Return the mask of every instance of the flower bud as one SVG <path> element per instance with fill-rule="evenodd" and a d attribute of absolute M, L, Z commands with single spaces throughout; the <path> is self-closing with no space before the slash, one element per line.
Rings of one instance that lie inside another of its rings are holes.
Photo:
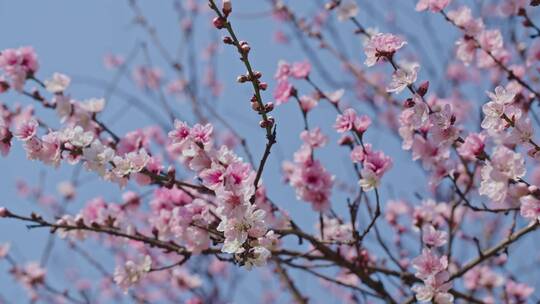
<path fill-rule="evenodd" d="M 174 180 L 176 172 L 176 168 L 174 166 L 170 165 L 167 169 L 167 175 L 169 178 L 173 178 Z"/>
<path fill-rule="evenodd" d="M 348 146 L 353 144 L 353 140 L 351 136 L 347 135 L 344 135 L 338 140 L 338 144 L 344 146 Z"/>
<path fill-rule="evenodd" d="M 242 51 L 242 52 L 246 54 L 249 53 L 250 49 L 250 48 L 249 44 L 245 43 L 243 45 L 242 43 L 240 47 Z"/>
<path fill-rule="evenodd" d="M 248 81 L 248 77 L 244 75 L 241 75 L 237 77 L 237 82 L 242 83 L 244 83 Z"/>
<path fill-rule="evenodd" d="M 9 88 L 10 87 L 8 82 L 3 80 L 0 80 L 0 93 L 6 92 Z"/>
<path fill-rule="evenodd" d="M 222 12 L 227 18 L 232 11 L 232 5 L 231 0 L 223 0 L 222 5 Z"/>
<path fill-rule="evenodd" d="M 8 210 L 4 207 L 0 207 L 0 218 L 2 218 L 6 217 L 10 214 Z"/>
<path fill-rule="evenodd" d="M 261 120 L 259 124 L 261 128 L 268 128 L 273 126 L 274 122 L 274 118 L 272 116 L 268 116 L 267 120 Z"/>
<path fill-rule="evenodd" d="M 233 39 L 229 36 L 225 36 L 224 38 L 223 36 L 223 43 L 230 45 L 233 45 L 234 43 Z"/>
<path fill-rule="evenodd" d="M 415 103 L 412 98 L 408 98 L 404 103 L 404 108 L 410 108 L 414 107 Z"/>
<path fill-rule="evenodd" d="M 259 84 L 259 88 L 264 91 L 268 88 L 268 84 L 266 82 L 262 82 Z"/>
<path fill-rule="evenodd" d="M 274 108 L 274 104 L 272 102 L 268 102 L 265 106 L 265 112 L 267 113 L 271 112 Z"/>
<path fill-rule="evenodd" d="M 215 28 L 219 29 L 223 29 L 225 27 L 226 21 L 224 18 L 216 17 L 213 20 L 213 24 Z"/>
<path fill-rule="evenodd" d="M 417 90 L 417 94 L 421 96 L 422 97 L 424 97 L 427 92 L 429 88 L 429 81 L 424 81 Z"/>
<path fill-rule="evenodd" d="M 260 112 L 261 108 L 259 103 L 255 101 L 252 101 L 251 104 L 252 109 L 257 112 Z"/>
<path fill-rule="evenodd" d="M 338 1 L 334 0 L 331 1 L 325 4 L 325 6 L 324 6 L 326 10 L 332 10 L 336 8 L 339 3 Z"/>

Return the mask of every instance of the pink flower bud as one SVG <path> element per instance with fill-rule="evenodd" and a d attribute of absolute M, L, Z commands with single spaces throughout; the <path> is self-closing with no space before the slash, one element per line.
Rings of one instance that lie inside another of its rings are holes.
<path fill-rule="evenodd" d="M 241 45 L 241 48 L 242 52 L 247 54 L 248 52 L 249 54 L 250 49 L 251 49 L 249 45 L 250 44 L 245 43 Z"/>
<path fill-rule="evenodd" d="M 274 108 L 274 104 L 271 102 L 270 102 L 266 104 L 265 107 L 265 112 L 267 113 L 271 112 Z"/>
<path fill-rule="evenodd" d="M 4 207 L 0 207 L 0 218 L 4 218 L 8 216 L 9 215 L 9 211 Z"/>
<path fill-rule="evenodd" d="M 230 45 L 234 44 L 234 42 L 232 38 L 228 36 L 225 36 L 223 39 L 223 43 Z"/>
<path fill-rule="evenodd" d="M 176 169 L 175 167 L 171 165 L 167 169 L 167 176 L 174 178 L 175 177 Z"/>
<path fill-rule="evenodd" d="M 410 98 L 408 99 L 404 102 L 404 108 L 410 108 L 414 107 L 415 103 L 413 100 L 413 99 Z"/>
<path fill-rule="evenodd" d="M 232 5 L 231 0 L 223 0 L 222 6 L 222 10 L 223 14 L 227 17 L 232 11 Z"/>
<path fill-rule="evenodd" d="M 241 75 L 237 77 L 237 82 L 242 83 L 244 83 L 248 81 L 248 77 L 244 75 Z"/>
<path fill-rule="evenodd" d="M 417 94 L 423 97 L 428 92 L 429 86 L 429 81 L 424 81 L 420 86 L 417 91 Z"/>
<path fill-rule="evenodd" d="M 261 108 L 258 102 L 254 101 L 252 101 L 251 104 L 252 109 L 255 111 L 260 112 Z"/>
<path fill-rule="evenodd" d="M 265 128 L 272 127 L 274 123 L 274 118 L 270 116 L 269 116 L 267 120 L 261 120 L 259 124 L 261 128 Z"/>
<path fill-rule="evenodd" d="M 225 27 L 226 21 L 225 19 L 219 17 L 215 17 L 213 20 L 213 24 L 215 28 L 219 29 L 223 29 Z"/>
<path fill-rule="evenodd" d="M 6 92 L 9 88 L 10 87 L 8 82 L 4 81 L 5 80 L 0 80 L 0 93 Z"/>

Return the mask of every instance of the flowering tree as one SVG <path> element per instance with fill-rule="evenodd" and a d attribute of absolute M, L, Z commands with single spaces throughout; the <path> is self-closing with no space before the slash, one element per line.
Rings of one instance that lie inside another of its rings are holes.
<path fill-rule="evenodd" d="M 421 0 L 404 10 L 411 27 L 420 25 L 430 35 L 424 36 L 399 25 L 394 17 L 373 25 L 360 11 L 376 12 L 374 4 L 346 0 L 314 1 L 310 10 L 300 10 L 282 0 L 260 1 L 271 13 L 280 29 L 275 32 L 274 42 L 289 46 L 298 41 L 306 60 L 290 61 L 271 62 L 277 70 L 272 78 L 258 71 L 258 48 L 241 39 L 244 28 L 235 26 L 242 5 L 231 0 L 183 1 L 174 2 L 184 45 L 193 46 L 198 16 L 220 41 L 211 40 L 204 54 L 192 47 L 174 56 L 135 0 L 128 2 L 138 28 L 144 32 L 149 42 L 137 45 L 129 56 L 107 55 L 104 64 L 116 74 L 103 97 L 82 100 L 71 94 L 71 77 L 60 72 L 49 75 L 40 74 L 40 66 L 47 63 L 30 47 L 7 48 L 0 52 L 0 91 L 7 99 L 23 97 L 25 104 L 0 103 L 0 151 L 7 162 L 13 153 L 24 152 L 28 160 L 54 168 L 73 168 L 73 178 L 58 185 L 57 195 L 22 180 L 17 183 L 20 196 L 35 202 L 36 211 L 28 214 L 11 207 L 0 207 L 0 219 L 13 225 L 27 224 L 30 242 L 36 230 L 47 229 L 51 233 L 39 261 L 24 260 L 9 241 L 0 245 L 0 263 L 7 264 L 14 283 L 24 286 L 32 302 L 87 303 L 128 301 L 138 303 L 223 303 L 246 300 L 246 294 L 234 292 L 240 275 L 257 272 L 259 280 L 280 282 L 264 293 L 264 302 L 324 303 L 336 298 L 343 303 L 531 303 L 537 301 L 538 256 L 534 240 L 540 217 L 540 145 L 534 137 L 534 125 L 540 126 L 536 105 L 540 100 L 540 23 L 535 0 L 480 1 L 471 7 L 458 0 Z M 103 119 L 114 93 L 123 95 L 151 122 L 121 134 Z M 100 278 L 92 281 L 80 273 L 67 273 L 69 285 L 57 286 L 50 274 L 63 271 L 48 263 L 58 236 L 69 253 L 80 257 Z M 245 123 L 258 131 L 248 133 L 234 125 L 208 99 L 242 88 L 246 94 L 244 102 L 224 99 L 227 107 L 252 109 Z M 72 206 L 85 186 L 81 174 L 99 178 L 103 184 L 114 184 L 119 199 L 115 202 L 95 193 L 76 210 Z M 232 88 L 225 88 L 215 68 L 219 58 L 234 60 L 241 72 Z M 118 89 L 118 80 L 127 75 L 151 104 Z M 293 154 L 279 155 L 280 139 L 290 134 L 301 139 Z M 281 157 L 281 184 L 271 183 L 272 158 Z M 430 23 L 435 20 L 458 39 L 440 36 Z M 96 254 L 101 249 L 117 264 L 111 269 Z M 202 57 L 208 65 L 205 77 L 198 77 L 197 66 Z M 152 65 L 152 50 L 156 51 L 164 66 Z M 299 201 L 309 204 L 302 212 L 290 211 Z M 279 118 L 289 108 L 297 119 Z M 395 195 L 393 184 L 410 183 Z M 288 199 L 272 199 L 289 188 Z M 350 55 L 345 39 L 359 49 Z M 330 67 L 323 62 L 321 55 L 335 63 Z M 137 56 L 144 58 L 144 64 L 135 64 Z M 398 139 L 401 147 L 386 144 Z M 424 177 L 416 180 L 419 167 Z M 306 287 L 302 280 L 314 282 Z"/>

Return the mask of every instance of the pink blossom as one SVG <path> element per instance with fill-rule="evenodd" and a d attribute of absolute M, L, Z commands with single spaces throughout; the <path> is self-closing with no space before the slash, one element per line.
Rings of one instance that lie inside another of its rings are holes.
<path fill-rule="evenodd" d="M 514 180 L 523 177 L 526 171 L 523 156 L 503 146 L 499 146 L 495 148 L 490 160 L 481 170 L 482 179 L 479 191 L 480 194 L 488 197 L 495 202 L 502 202 L 506 197 L 509 180 Z"/>
<path fill-rule="evenodd" d="M 52 93 L 60 93 L 65 91 L 69 85 L 71 81 L 71 79 L 67 76 L 63 74 L 59 73 L 54 73 L 51 79 L 44 82 L 47 90 L 48 91 Z"/>
<path fill-rule="evenodd" d="M 451 282 L 446 283 L 450 277 L 448 271 L 443 271 L 429 277 L 424 281 L 424 285 L 415 285 L 412 289 L 415 293 L 416 299 L 421 302 L 430 302 L 440 304 L 449 304 L 453 303 L 454 299 L 453 295 L 448 292 L 452 286 Z"/>
<path fill-rule="evenodd" d="M 440 247 L 447 243 L 447 233 L 444 231 L 439 231 L 435 229 L 436 228 L 431 225 L 426 225 L 423 229 L 423 234 L 422 239 L 425 244 L 429 246 L 436 247 Z"/>
<path fill-rule="evenodd" d="M 184 290 L 189 290 L 194 289 L 200 287 L 203 283 L 201 279 L 198 275 L 191 273 L 184 268 L 175 267 L 172 272 L 172 282 L 174 287 Z M 191 301 L 192 303 L 196 304 L 200 302 Z"/>
<path fill-rule="evenodd" d="M 224 218 L 216 230 L 224 232 L 225 240 L 222 249 L 223 252 L 232 253 L 241 253 L 245 250 L 242 246 L 246 241 L 249 236 L 257 238 L 263 236 L 267 230 L 267 225 L 265 221 L 266 214 L 263 210 L 257 209 L 252 204 L 245 212 L 242 217 Z"/>
<path fill-rule="evenodd" d="M 499 103 L 493 102 L 488 102 L 482 106 L 482 110 L 484 114 L 484 118 L 481 123 L 481 127 L 487 130 L 500 131 L 504 128 L 504 124 L 501 117 L 504 113 L 505 109 L 504 105 Z"/>
<path fill-rule="evenodd" d="M 291 65 L 287 62 L 282 60 L 280 61 L 279 61 L 277 70 L 274 76 L 274 78 L 280 82 L 287 80 L 287 79 L 291 72 Z"/>
<path fill-rule="evenodd" d="M 537 199 L 531 195 L 526 195 L 528 196 L 525 196 L 520 199 L 521 203 L 520 211 L 520 215 L 530 221 L 533 222 L 540 220 L 540 200 Z"/>
<path fill-rule="evenodd" d="M 490 97 L 491 101 L 491 102 L 495 102 L 495 103 L 504 105 L 512 103 L 516 95 L 516 93 L 508 90 L 501 86 L 497 86 L 494 91 L 494 93 L 490 92 L 486 92 L 486 94 Z"/>
<path fill-rule="evenodd" d="M 43 283 L 45 279 L 46 271 L 46 270 L 41 267 L 38 262 L 29 262 L 24 266 L 24 270 L 23 279 L 24 283 L 30 286 L 38 285 Z"/>
<path fill-rule="evenodd" d="M 337 132 L 341 133 L 346 132 L 352 130 L 355 126 L 357 124 L 361 125 L 363 128 L 366 124 L 366 119 L 362 123 L 359 119 L 355 110 L 351 108 L 349 108 L 342 112 L 344 113 L 338 115 L 335 122 L 334 127 L 335 128 Z"/>
<path fill-rule="evenodd" d="M 106 102 L 104 98 L 90 98 L 90 99 L 82 101 L 76 104 L 82 109 L 90 113 L 98 113 L 102 111 L 105 108 Z"/>
<path fill-rule="evenodd" d="M 304 95 L 299 98 L 300 102 L 300 105 L 303 111 L 308 112 L 315 108 L 317 104 L 317 101 L 314 97 Z"/>
<path fill-rule="evenodd" d="M 266 265 L 267 260 L 271 257 L 271 252 L 266 248 L 261 246 L 257 246 L 252 248 L 251 248 L 249 252 L 249 257 L 247 261 L 246 262 L 246 267 L 248 270 L 252 268 L 254 266 L 260 267 Z"/>
<path fill-rule="evenodd" d="M 16 90 L 21 91 L 27 78 L 32 77 L 37 71 L 39 67 L 39 64 L 37 60 L 37 56 L 32 47 L 22 47 L 17 49 L 5 49 L 0 54 L 0 68 L 4 70 L 11 79 L 11 84 Z"/>
<path fill-rule="evenodd" d="M 484 152 L 485 142 L 485 135 L 481 133 L 470 133 L 465 139 L 463 143 L 457 148 L 458 153 L 466 160 L 474 160 Z"/>
<path fill-rule="evenodd" d="M 337 90 L 332 92 L 326 93 L 324 93 L 324 96 L 331 102 L 335 104 L 339 103 L 344 95 L 345 91 L 344 89 L 339 89 Z"/>
<path fill-rule="evenodd" d="M 288 44 L 289 42 L 289 37 L 282 31 L 278 30 L 274 32 L 274 41 L 280 44 Z"/>
<path fill-rule="evenodd" d="M 449 19 L 451 20 L 458 26 L 465 29 L 466 33 L 470 35 L 476 35 L 480 33 L 484 29 L 484 25 L 481 19 L 476 20 L 472 18 L 472 13 L 470 8 L 466 6 L 462 6 L 456 10 L 449 11 L 448 14 Z"/>
<path fill-rule="evenodd" d="M 177 120 L 174 123 L 174 130 L 168 133 L 168 137 L 175 143 L 182 143 L 190 137 L 190 133 L 191 131 L 189 126 L 184 122 Z"/>
<path fill-rule="evenodd" d="M 441 11 L 447 7 L 451 1 L 452 0 L 419 0 L 416 6 L 416 10 L 418 11 L 422 11 L 429 10 L 436 13 Z"/>
<path fill-rule="evenodd" d="M 417 76 L 420 65 L 415 62 L 410 63 L 408 62 L 401 62 L 399 65 L 399 69 L 395 71 L 392 75 L 392 82 L 388 86 L 386 91 L 391 92 L 399 93 L 404 90 L 407 86 L 411 85 L 417 80 Z"/>
<path fill-rule="evenodd" d="M 516 119 L 514 123 L 514 126 L 511 131 L 507 138 L 507 142 L 513 144 L 528 144 L 533 137 L 534 133 L 531 120 L 527 117 L 523 116 Z"/>
<path fill-rule="evenodd" d="M 76 193 L 76 189 L 74 185 L 69 181 L 63 181 L 57 185 L 57 190 L 65 199 L 70 200 L 74 198 Z"/>
<path fill-rule="evenodd" d="M 10 249 L 10 243 L 3 243 L 5 244 L 0 244 L 0 260 L 6 257 Z"/>
<path fill-rule="evenodd" d="M 467 39 L 463 38 L 462 38 L 456 42 L 457 47 L 456 52 L 456 57 L 460 60 L 466 65 L 469 65 L 474 59 L 474 57 L 476 53 L 477 46 L 474 40 Z"/>
<path fill-rule="evenodd" d="M 328 138 L 323 134 L 322 133 L 319 127 L 309 131 L 307 130 L 302 131 L 300 135 L 300 137 L 304 142 L 306 144 L 313 148 L 319 148 L 325 146 L 328 141 Z"/>
<path fill-rule="evenodd" d="M 308 159 L 304 162 L 292 165 L 291 170 L 287 175 L 290 185 L 296 189 L 297 198 L 311 203 L 314 210 L 319 211 L 327 210 L 330 206 L 330 198 L 331 190 L 333 185 L 334 177 L 329 174 L 319 161 L 312 161 Z"/>
<path fill-rule="evenodd" d="M 142 130 L 139 129 L 134 131 L 128 132 L 124 137 L 120 139 L 117 150 L 118 154 L 122 155 L 127 153 L 132 152 L 144 147 L 148 147 L 149 143 L 149 139 L 146 135 Z"/>
<path fill-rule="evenodd" d="M 351 0 L 347 0 L 349 1 L 342 1 L 342 2 L 337 9 L 337 16 L 339 21 L 344 21 L 353 17 L 357 16 L 359 10 L 357 5 L 355 1 Z"/>
<path fill-rule="evenodd" d="M 350 156 L 353 162 L 358 163 L 362 163 L 365 159 L 367 154 L 371 153 L 372 151 L 371 144 L 366 144 L 363 146 L 359 145 L 355 146 L 351 152 Z"/>
<path fill-rule="evenodd" d="M 279 81 L 277 86 L 274 91 L 273 95 L 277 105 L 280 105 L 284 103 L 288 102 L 289 98 L 292 96 L 294 88 L 293 87 L 287 80 L 283 80 Z"/>
<path fill-rule="evenodd" d="M 504 278 L 499 274 L 493 271 L 490 267 L 486 266 L 478 266 L 468 271 L 464 276 L 464 284 L 466 288 L 472 290 L 482 288 L 492 289 L 501 286 L 504 282 Z"/>
<path fill-rule="evenodd" d="M 459 137 L 459 130 L 454 126 L 455 118 L 450 104 L 445 104 L 442 110 L 431 114 L 430 116 L 430 120 L 432 124 L 429 131 L 432 133 L 432 139 L 435 144 L 439 146 L 447 146 L 453 144 L 455 140 Z"/>
<path fill-rule="evenodd" d="M 311 69 L 311 65 L 309 61 L 305 61 L 301 62 L 294 62 L 290 70 L 290 75 L 295 78 L 299 79 L 303 79 L 308 77 L 310 73 Z"/>
<path fill-rule="evenodd" d="M 368 128 L 371 124 L 372 122 L 370 117 L 366 115 L 361 115 L 355 120 L 354 125 L 355 130 L 360 133 L 364 133 Z"/>
<path fill-rule="evenodd" d="M 39 126 L 38 122 L 34 119 L 31 119 L 31 120 L 24 122 L 18 126 L 18 127 L 15 133 L 15 137 L 22 141 L 27 141 L 29 140 L 36 135 L 38 126 Z"/>
<path fill-rule="evenodd" d="M 167 86 L 167 92 L 171 94 L 179 95 L 184 92 L 188 84 L 186 80 L 182 79 L 178 79 L 171 81 Z"/>
<path fill-rule="evenodd" d="M 380 59 L 389 58 L 393 57 L 394 53 L 398 50 L 402 48 L 406 43 L 403 39 L 399 37 L 392 34 L 386 33 L 378 33 L 372 37 L 364 47 L 364 50 L 367 58 L 364 63 L 369 67 L 375 65 Z"/>
<path fill-rule="evenodd" d="M 152 261 L 150 256 L 146 255 L 142 261 L 138 264 L 130 260 L 125 263 L 123 267 L 121 266 L 117 266 L 114 273 L 114 279 L 115 283 L 127 293 L 128 289 L 132 286 L 136 284 L 143 278 L 144 278 L 151 268 Z"/>
<path fill-rule="evenodd" d="M 141 66 L 137 66 L 133 71 L 133 78 L 135 82 L 141 89 L 150 90 L 154 90 L 158 89 L 161 85 L 162 79 L 162 72 L 159 68 L 155 67 Z"/>
<path fill-rule="evenodd" d="M 202 124 L 195 124 L 192 128 L 190 134 L 192 139 L 195 143 L 200 144 L 206 146 L 210 144 L 211 142 L 211 137 L 213 130 L 213 126 L 210 124 L 200 125 Z"/>
<path fill-rule="evenodd" d="M 346 242 L 353 240 L 352 232 L 352 228 L 350 223 L 341 223 L 339 220 L 326 217 L 323 217 L 324 227 L 324 234 L 325 240 L 331 241 Z M 322 227 L 317 227 L 319 231 Z"/>
<path fill-rule="evenodd" d="M 376 151 L 374 152 L 369 152 L 365 157 L 363 163 L 363 168 L 361 172 L 362 177 L 359 182 L 363 189 L 367 191 L 372 189 L 378 187 L 380 180 L 385 173 L 392 167 L 392 162 L 391 158 L 387 156 L 381 151 Z"/>
<path fill-rule="evenodd" d="M 519 283 L 515 281 L 511 280 L 508 280 L 505 287 L 507 293 L 513 298 L 514 298 L 519 301 L 524 301 L 530 297 L 533 293 L 535 289 L 532 287 L 524 283 Z"/>
<path fill-rule="evenodd" d="M 444 270 L 448 267 L 448 261 L 446 256 L 439 257 L 429 249 L 423 249 L 422 254 L 414 259 L 413 258 L 412 265 L 416 270 L 415 276 L 420 279 L 424 280 L 435 275 L 440 272 Z"/>
<path fill-rule="evenodd" d="M 479 43 L 482 49 L 486 51 L 492 52 L 502 48 L 503 46 L 503 40 L 501 32 L 498 30 L 486 30 L 481 32 L 478 38 Z"/>
<path fill-rule="evenodd" d="M 113 69 L 117 68 L 123 64 L 125 60 L 121 55 L 107 54 L 106 54 L 103 59 L 104 66 L 108 69 Z"/>

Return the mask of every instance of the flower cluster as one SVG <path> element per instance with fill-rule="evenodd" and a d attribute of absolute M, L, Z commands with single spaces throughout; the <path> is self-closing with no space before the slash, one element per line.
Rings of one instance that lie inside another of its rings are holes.
<path fill-rule="evenodd" d="M 510 182 L 514 182 L 525 175 L 526 170 L 523 156 L 515 152 L 504 146 L 497 146 L 492 153 L 491 158 L 481 170 L 482 181 L 479 189 L 479 193 L 488 197 L 495 203 L 500 203 L 504 201 L 507 195 Z"/>
<path fill-rule="evenodd" d="M 327 171 L 319 160 L 314 159 L 314 150 L 324 146 L 327 142 L 327 138 L 322 134 L 320 128 L 309 131 L 306 130 L 301 133 L 301 138 L 304 143 L 294 155 L 294 162 L 284 162 L 283 168 L 285 179 L 296 191 L 297 198 L 311 203 L 313 210 L 322 212 L 330 209 L 330 199 L 332 187 L 334 183 L 334 177 Z"/>
<path fill-rule="evenodd" d="M 36 53 L 32 47 L 22 47 L 17 49 L 5 49 L 0 54 L 0 67 L 11 80 L 9 85 L 18 91 L 22 91 L 25 81 L 29 78 L 33 77 L 38 70 L 39 66 Z M 3 82 L 0 86 L 1 87 L 0 92 L 5 92 L 7 83 Z"/>
<path fill-rule="evenodd" d="M 152 260 L 150 256 L 146 255 L 139 263 L 137 263 L 131 260 L 126 261 L 123 267 L 118 266 L 115 270 L 114 275 L 114 279 L 115 283 L 119 285 L 127 294 L 128 288 L 136 284 L 151 270 Z"/>
<path fill-rule="evenodd" d="M 274 99 L 276 100 L 276 104 L 279 105 L 287 102 L 290 97 L 294 95 L 296 91 L 292 85 L 289 81 L 289 77 L 297 79 L 304 79 L 308 77 L 311 71 L 311 66 L 308 61 L 289 63 L 285 61 L 279 61 L 278 68 L 274 77 L 278 82 L 278 83 L 274 91 Z"/>
<path fill-rule="evenodd" d="M 252 168 L 225 146 L 222 146 L 218 149 L 214 148 L 212 141 L 213 126 L 196 124 L 192 127 L 181 121 L 176 121 L 174 130 L 169 133 L 169 151 L 189 168 L 197 173 L 204 186 L 215 192 L 217 207 L 214 211 L 218 215 L 220 220 L 217 230 L 223 233 L 224 237 L 223 252 L 235 254 L 247 264 L 262 265 L 270 257 L 270 250 L 264 246 L 266 236 L 269 235 L 266 212 L 252 203 L 254 198 L 257 185 L 254 184 L 256 174 Z M 173 208 L 171 218 L 186 217 L 185 221 L 189 223 L 194 219 L 190 212 Z M 206 213 L 203 203 L 199 207 L 191 206 L 198 213 Z M 189 235 L 189 231 L 176 227 L 182 234 Z M 205 232 L 199 231 L 198 233 L 204 241 Z M 174 226 L 174 220 L 170 220 Z M 195 200 L 192 204 L 196 204 Z"/>
<path fill-rule="evenodd" d="M 415 276 L 423 281 L 423 285 L 417 285 L 412 288 L 416 295 L 416 299 L 421 302 L 428 302 L 432 301 L 439 304 L 446 304 L 453 303 L 454 298 L 453 295 L 448 292 L 452 286 L 452 282 L 448 282 L 450 275 L 448 271 L 446 270 L 448 266 L 448 261 L 446 256 L 439 257 L 429 249 L 424 249 L 421 255 L 417 257 L 411 262 L 416 271 Z"/>

